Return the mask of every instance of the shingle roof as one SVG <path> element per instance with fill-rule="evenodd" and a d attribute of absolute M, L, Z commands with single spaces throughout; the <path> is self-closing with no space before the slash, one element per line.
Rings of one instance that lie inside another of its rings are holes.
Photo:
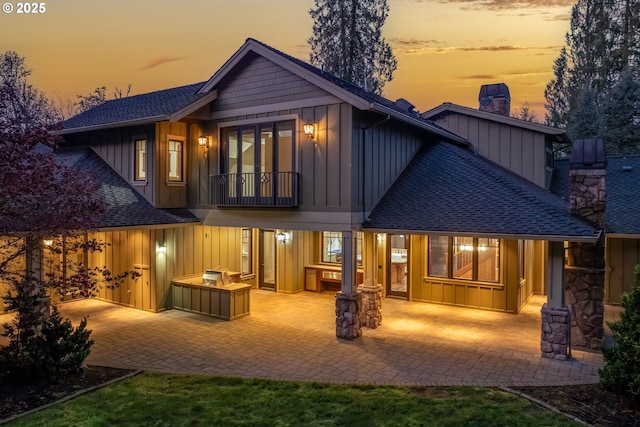
<path fill-rule="evenodd" d="M 168 116 L 201 98 L 205 94 L 196 94 L 203 83 L 199 83 L 132 96 L 111 100 L 75 116 L 63 122 L 64 130 L 110 124 L 163 116 Z"/>
<path fill-rule="evenodd" d="M 605 185 L 606 195 L 606 209 L 605 214 L 606 232 L 614 234 L 640 234 L 640 156 L 613 156 L 607 158 Z M 569 159 L 556 160 L 550 190 L 568 201 L 570 188 L 569 183 Z M 626 166 L 630 166 L 631 170 L 622 170 Z"/>
<path fill-rule="evenodd" d="M 569 215 L 568 202 L 462 147 L 446 143 L 439 143 L 423 147 L 365 221 L 365 228 L 384 230 L 397 230 L 444 234 L 490 235 L 551 238 L 570 237 L 582 240 L 594 240 L 597 236 L 596 231 L 586 223 Z"/>
<path fill-rule="evenodd" d="M 57 151 L 55 154 L 59 162 L 67 166 L 80 169 L 88 173 L 96 179 L 99 185 L 99 195 L 106 205 L 106 211 L 100 216 L 98 223 L 100 228 L 192 223 L 200 221 L 186 209 L 156 209 L 139 193 L 133 188 L 104 161 L 95 153 L 91 150 L 86 148 Z"/>

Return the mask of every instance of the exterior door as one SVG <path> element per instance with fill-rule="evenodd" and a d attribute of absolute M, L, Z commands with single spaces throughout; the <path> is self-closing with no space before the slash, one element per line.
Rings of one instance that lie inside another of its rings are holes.
<path fill-rule="evenodd" d="M 387 258 L 389 264 L 387 282 L 387 295 L 407 297 L 408 279 L 408 265 L 409 235 L 393 235 L 389 234 L 387 244 Z"/>
<path fill-rule="evenodd" d="M 260 248 L 259 263 L 259 281 L 258 285 L 260 289 L 276 290 L 276 239 L 274 230 L 260 230 L 260 240 L 259 244 Z"/>

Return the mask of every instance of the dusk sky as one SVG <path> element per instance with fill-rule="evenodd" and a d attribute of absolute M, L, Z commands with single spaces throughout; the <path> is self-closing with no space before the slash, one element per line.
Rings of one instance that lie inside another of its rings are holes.
<path fill-rule="evenodd" d="M 14 50 L 26 58 L 27 66 L 34 70 L 30 81 L 51 98 L 68 97 L 74 100 L 77 94 L 87 94 L 99 86 L 126 88 L 127 84 L 132 83 L 132 95 L 207 80 L 250 36 L 307 62 L 310 50 L 307 41 L 313 26 L 308 11 L 314 4 L 313 0 L 112 0 L 108 1 L 54 0 L 44 3 L 46 11 L 41 14 L 17 14 L 18 2 L 8 1 L 13 7 L 12 13 L 0 13 L 0 52 Z M 536 110 L 539 118 L 544 118 L 544 86 L 553 77 L 552 64 L 563 44 L 573 0 L 387 0 L 391 11 L 382 32 L 394 50 L 399 65 L 393 80 L 384 87 L 384 95 L 391 99 L 402 97 L 412 102 L 421 112 L 447 101 L 476 108 L 480 84 L 503 82 L 510 87 L 513 110 L 526 101 Z"/>

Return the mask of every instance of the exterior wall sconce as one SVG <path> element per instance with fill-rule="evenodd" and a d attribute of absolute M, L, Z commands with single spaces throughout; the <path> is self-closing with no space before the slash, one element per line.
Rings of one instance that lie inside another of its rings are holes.
<path fill-rule="evenodd" d="M 202 135 L 198 137 L 198 142 L 199 146 L 203 147 L 208 148 L 208 137 L 204 135 Z"/>
<path fill-rule="evenodd" d="M 288 234 L 285 232 L 281 231 L 276 234 L 276 238 L 279 243 L 286 243 L 288 239 Z"/>
<path fill-rule="evenodd" d="M 53 243 L 53 239 L 43 239 L 42 242 L 45 247 L 51 247 Z"/>
<path fill-rule="evenodd" d="M 162 243 L 162 244 L 158 246 L 157 251 L 157 253 L 161 254 L 165 254 L 167 250 L 166 244 Z"/>
<path fill-rule="evenodd" d="M 313 139 L 315 135 L 315 125 L 309 121 L 303 125 L 304 134 L 310 139 Z"/>

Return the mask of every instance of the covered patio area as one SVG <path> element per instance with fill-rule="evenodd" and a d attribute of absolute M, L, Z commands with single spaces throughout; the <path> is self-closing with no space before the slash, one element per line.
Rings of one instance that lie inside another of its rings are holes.
<path fill-rule="evenodd" d="M 564 362 L 540 358 L 540 309 L 546 297 L 535 296 L 519 315 L 442 305 L 410 302 L 388 298 L 384 301 L 382 326 L 374 330 L 366 329 L 360 339 L 352 341 L 338 340 L 335 335 L 335 298 L 333 293 L 313 294 L 309 293 L 285 294 L 259 290 L 251 290 L 251 315 L 228 322 L 177 310 L 171 310 L 155 314 L 95 300 L 83 300 L 64 304 L 60 311 L 76 323 L 86 314 L 95 344 L 86 363 L 169 373 L 217 375 L 339 383 L 360 383 L 414 385 L 480 385 L 485 386 L 554 385 L 598 382 L 597 369 L 602 366 L 602 354 L 574 350 L 573 359 Z M 1 315 L 0 322 L 9 321 L 10 315 Z"/>

